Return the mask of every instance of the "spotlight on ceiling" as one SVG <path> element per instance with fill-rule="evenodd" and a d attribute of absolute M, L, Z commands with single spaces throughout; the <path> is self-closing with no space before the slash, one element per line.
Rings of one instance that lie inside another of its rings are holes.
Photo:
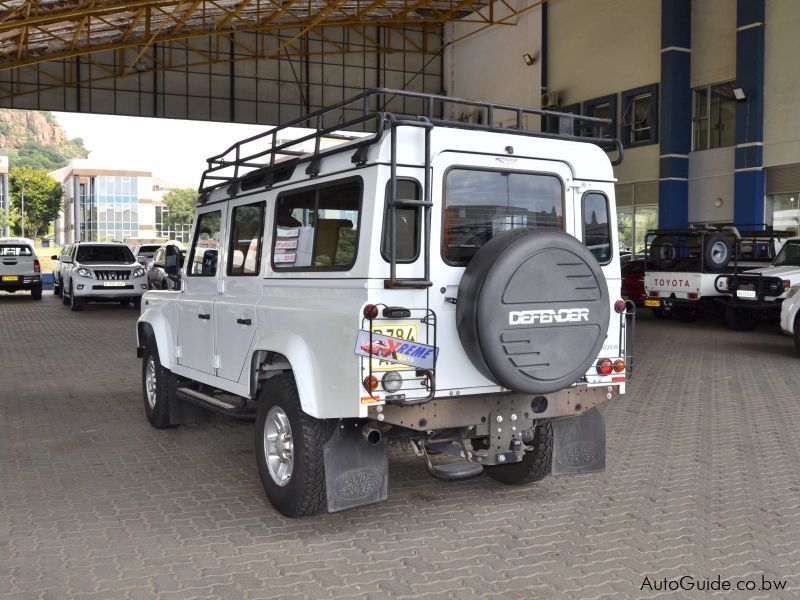
<path fill-rule="evenodd" d="M 737 101 L 742 101 L 747 99 L 747 97 L 742 87 L 737 87 L 732 90 L 734 96 Z"/>
<path fill-rule="evenodd" d="M 536 56 L 532 55 L 528 53 L 526 53 L 522 55 L 523 60 L 527 66 L 532 66 L 536 61 Z"/>

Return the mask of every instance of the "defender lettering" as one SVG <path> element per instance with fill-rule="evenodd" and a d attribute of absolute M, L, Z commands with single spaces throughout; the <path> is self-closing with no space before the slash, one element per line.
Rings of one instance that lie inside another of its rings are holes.
<path fill-rule="evenodd" d="M 509 324 L 514 325 L 539 323 L 544 324 L 570 322 L 588 321 L 589 317 L 589 308 L 566 308 L 557 310 L 553 309 L 528 310 L 524 311 L 511 311 L 509 314 Z"/>

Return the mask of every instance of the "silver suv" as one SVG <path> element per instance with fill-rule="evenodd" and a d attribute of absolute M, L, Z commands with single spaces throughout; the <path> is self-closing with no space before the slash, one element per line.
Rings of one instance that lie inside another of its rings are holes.
<path fill-rule="evenodd" d="M 63 303 L 70 306 L 73 311 L 80 311 L 87 302 L 118 302 L 123 305 L 133 304 L 136 309 L 140 308 L 141 296 L 147 289 L 147 279 L 145 270 L 135 259 L 130 249 L 122 243 L 108 243 L 80 242 L 67 248 L 65 253 L 60 256 L 60 283 Z"/>
<path fill-rule="evenodd" d="M 42 284 L 39 260 L 36 256 L 33 241 L 22 238 L 0 238 L 0 291 L 15 292 L 21 290 L 29 290 L 34 300 L 40 300 L 42 296 Z"/>

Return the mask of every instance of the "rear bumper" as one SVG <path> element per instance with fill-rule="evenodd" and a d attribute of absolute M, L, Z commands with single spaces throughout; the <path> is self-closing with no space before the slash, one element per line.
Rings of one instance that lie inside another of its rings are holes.
<path fill-rule="evenodd" d="M 38 275 L 19 275 L 17 280 L 13 281 L 4 281 L 0 277 L 0 291 L 7 291 L 11 292 L 21 290 L 29 290 L 41 287 L 42 283 L 41 276 L 37 274 Z"/>

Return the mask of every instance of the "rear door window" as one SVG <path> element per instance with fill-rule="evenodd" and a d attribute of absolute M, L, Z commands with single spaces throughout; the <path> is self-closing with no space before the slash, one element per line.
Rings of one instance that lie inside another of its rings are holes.
<path fill-rule="evenodd" d="M 23 244 L 0 244 L 0 256 L 5 257 L 29 257 L 33 256 L 33 252 L 30 246 Z"/>
<path fill-rule="evenodd" d="M 563 183 L 556 175 L 456 168 L 448 170 L 445 182 L 445 207 L 443 241 L 443 253 L 445 261 L 453 265 L 465 265 L 483 245 L 495 236 L 506 231 L 519 228 L 564 230 Z"/>
<path fill-rule="evenodd" d="M 584 243 L 600 264 L 608 264 L 611 259 L 611 234 L 609 218 L 609 208 L 607 196 L 597 192 L 589 192 L 583 196 L 583 218 L 584 226 L 583 235 Z"/>

